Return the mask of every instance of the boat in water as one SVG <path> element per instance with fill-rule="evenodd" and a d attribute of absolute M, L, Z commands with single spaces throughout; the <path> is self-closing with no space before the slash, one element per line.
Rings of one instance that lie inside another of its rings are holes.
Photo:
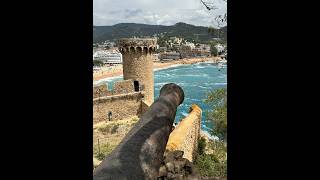
<path fill-rule="evenodd" d="M 227 68 L 227 60 L 223 59 L 224 60 L 219 61 L 217 65 L 219 68 Z"/>

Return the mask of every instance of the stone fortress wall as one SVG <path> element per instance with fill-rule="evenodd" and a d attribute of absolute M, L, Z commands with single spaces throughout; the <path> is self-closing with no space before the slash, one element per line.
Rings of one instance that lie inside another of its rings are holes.
<path fill-rule="evenodd" d="M 102 84 L 104 85 L 94 86 L 93 89 L 93 98 L 103 97 L 104 96 L 108 96 L 112 95 L 112 90 L 111 92 L 108 88 L 108 85 L 106 84 Z"/>
<path fill-rule="evenodd" d="M 116 81 L 113 86 L 113 90 L 114 94 L 122 94 L 131 93 L 135 92 L 134 85 L 134 81 L 130 79 L 131 80 L 128 80 Z"/>
<path fill-rule="evenodd" d="M 111 112 L 112 114 L 111 120 L 120 120 L 136 116 L 140 117 L 148 108 L 143 101 L 144 97 L 144 92 L 140 91 L 135 91 L 134 86 L 134 80 L 125 80 L 123 81 L 118 81 L 113 84 L 113 90 L 109 90 L 107 85 L 105 84 L 93 87 L 93 122 L 95 123 L 103 121 L 108 121 L 109 117 L 108 113 Z"/>
<path fill-rule="evenodd" d="M 113 90 L 109 90 L 108 86 L 104 85 L 93 87 L 93 119 L 94 123 L 109 120 L 109 112 L 112 112 L 112 119 L 116 120 L 120 120 L 136 116 L 140 117 L 147 110 L 154 100 L 154 84 L 153 61 L 152 53 L 156 51 L 157 40 L 153 38 L 125 38 L 118 41 L 118 47 L 123 56 L 123 81 L 118 81 L 113 84 Z"/>
<path fill-rule="evenodd" d="M 179 150 L 184 152 L 183 157 L 187 159 L 192 163 L 195 159 L 197 154 L 198 144 L 198 140 L 200 136 L 200 127 L 202 115 L 202 111 L 198 105 L 193 104 L 190 108 L 190 110 L 188 116 L 181 120 L 178 125 L 171 133 L 168 140 L 166 148 L 167 151 L 175 151 Z"/>

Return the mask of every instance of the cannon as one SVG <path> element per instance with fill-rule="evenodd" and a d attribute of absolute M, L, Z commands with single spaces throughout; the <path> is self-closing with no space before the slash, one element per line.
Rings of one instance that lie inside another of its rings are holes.
<path fill-rule="evenodd" d="M 131 180 L 156 179 L 161 164 L 168 139 L 171 132 L 176 113 L 177 107 L 184 101 L 184 93 L 181 87 L 173 83 L 164 85 L 161 89 L 159 97 L 150 107 L 148 111 L 143 114 L 137 123 L 128 133 L 120 143 L 101 163 L 93 172 L 93 180 L 110 180 L 114 179 L 121 180 Z"/>

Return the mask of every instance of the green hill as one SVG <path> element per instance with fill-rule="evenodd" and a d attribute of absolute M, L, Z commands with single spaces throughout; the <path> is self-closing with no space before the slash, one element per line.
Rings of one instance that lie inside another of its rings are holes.
<path fill-rule="evenodd" d="M 182 37 L 189 41 L 194 40 L 201 42 L 206 42 L 211 39 L 217 37 L 208 33 L 208 27 L 200 26 L 196 26 L 180 22 L 175 24 L 171 26 L 157 25 L 139 24 L 133 23 L 122 23 L 111 26 L 93 26 L 93 42 L 96 43 L 102 42 L 108 40 L 114 41 L 120 38 L 127 38 L 135 36 L 137 37 L 158 35 L 162 33 L 163 36 L 168 37 L 176 36 L 177 37 Z M 226 27 L 224 27 L 219 30 L 223 33 L 220 33 L 220 37 L 226 37 Z"/>

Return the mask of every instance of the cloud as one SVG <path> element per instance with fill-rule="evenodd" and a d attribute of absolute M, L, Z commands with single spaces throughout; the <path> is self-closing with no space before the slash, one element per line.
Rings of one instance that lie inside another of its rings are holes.
<path fill-rule="evenodd" d="M 226 11 L 226 4 L 221 0 L 214 0 L 218 3 L 214 5 L 218 7 L 218 9 L 214 11 L 207 11 L 203 5 L 201 4 L 200 0 L 130 0 L 114 1 L 116 0 L 93 0 L 93 19 L 94 25 L 113 25 L 119 23 L 142 23 L 146 24 L 167 25 L 172 25 L 178 22 L 183 22 L 196 25 L 207 26 L 214 25 L 214 19 L 215 15 L 220 14 L 224 14 Z"/>

